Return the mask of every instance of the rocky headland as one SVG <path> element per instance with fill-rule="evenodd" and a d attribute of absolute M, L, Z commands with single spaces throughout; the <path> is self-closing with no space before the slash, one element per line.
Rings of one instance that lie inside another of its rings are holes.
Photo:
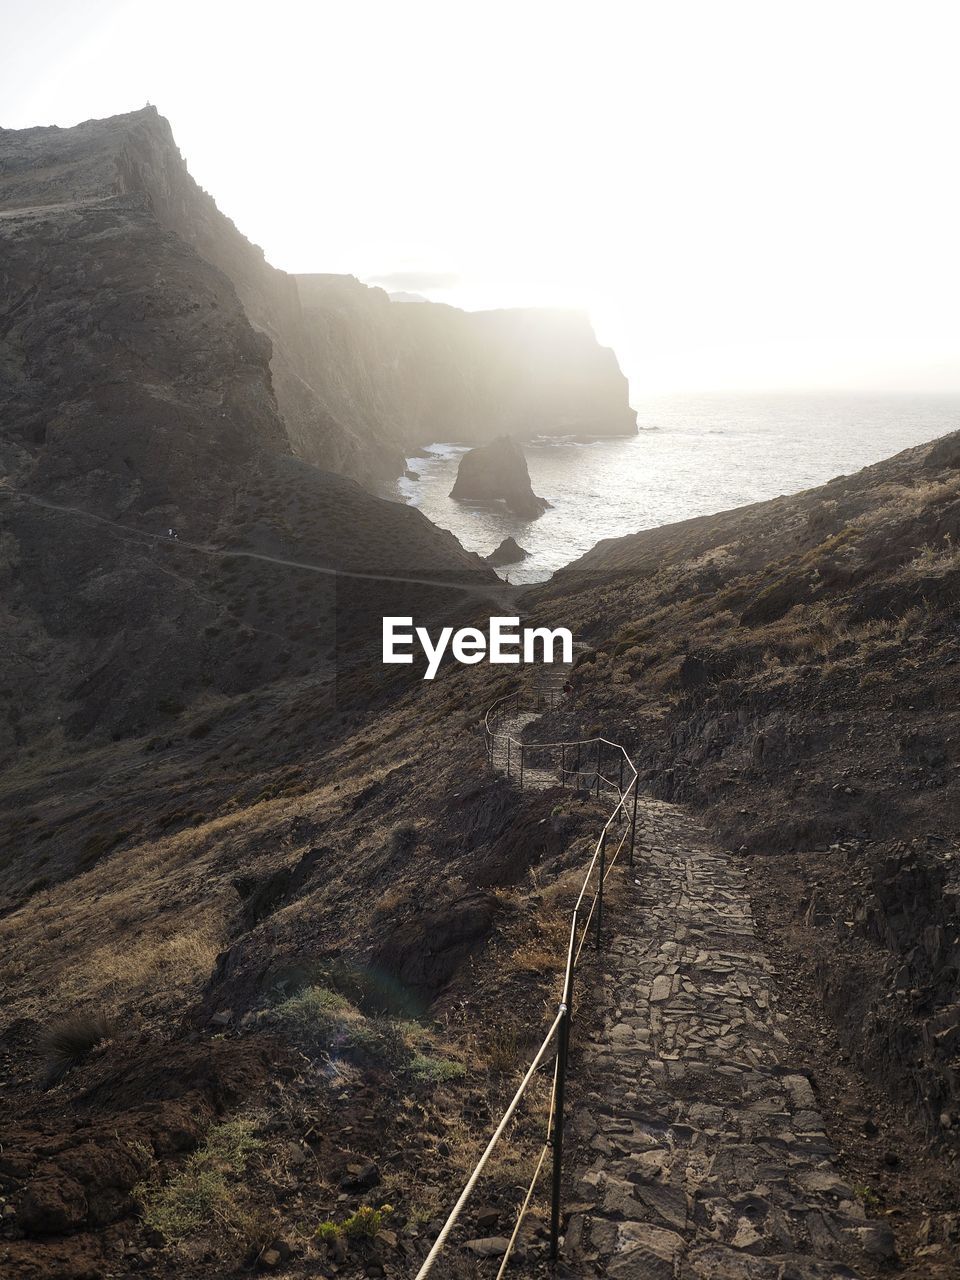
<path fill-rule="evenodd" d="M 112 228 L 105 267 L 114 252 L 124 253 L 123 233 L 135 223 L 169 235 L 227 278 L 253 331 L 262 336 L 280 422 L 291 451 L 308 462 L 349 475 L 370 487 L 404 473 L 403 450 L 444 437 L 481 443 L 501 433 L 620 435 L 636 431 L 636 414 L 628 407 L 626 383 L 613 352 L 598 345 L 585 315 L 573 312 L 528 310 L 469 313 L 439 304 L 392 302 L 387 293 L 344 275 L 291 275 L 274 268 L 191 177 L 166 120 L 150 108 L 65 129 L 53 127 L 0 131 L 0 205 L 7 235 L 26 236 L 53 218 L 99 217 Z"/>
<path fill-rule="evenodd" d="M 460 459 L 457 476 L 451 495 L 454 500 L 485 503 L 502 501 L 513 514 L 529 519 L 538 518 L 552 504 L 534 494 L 525 457 L 521 449 L 511 437 L 503 436 L 487 445 L 478 447 L 467 452 Z"/>

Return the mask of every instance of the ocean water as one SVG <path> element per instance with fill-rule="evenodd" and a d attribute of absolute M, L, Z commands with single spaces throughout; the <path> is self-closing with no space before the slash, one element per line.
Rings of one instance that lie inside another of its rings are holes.
<path fill-rule="evenodd" d="M 498 570 L 512 582 L 542 581 L 600 540 L 805 489 L 960 428 L 960 396 L 663 396 L 637 401 L 639 432 L 634 438 L 582 442 L 541 438 L 524 444 L 534 492 L 554 505 L 535 521 L 515 517 L 500 504 L 481 506 L 454 502 L 449 496 L 464 446 L 442 442 L 428 446 L 429 457 L 408 460 L 420 480 L 399 479 L 390 496 L 417 506 L 435 523 L 452 531 L 466 548 L 486 555 L 509 534 L 531 554 L 523 563 Z"/>

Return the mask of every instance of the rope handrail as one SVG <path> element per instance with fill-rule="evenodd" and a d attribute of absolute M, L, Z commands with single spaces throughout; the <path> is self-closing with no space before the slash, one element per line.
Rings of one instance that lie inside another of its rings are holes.
<path fill-rule="evenodd" d="M 475 1186 L 493 1150 L 513 1115 L 562 1022 L 566 1012 L 566 1006 L 561 1004 L 553 1023 L 492 1136 L 469 1178 L 459 1198 L 417 1274 L 417 1280 L 428 1274 Z"/>
<path fill-rule="evenodd" d="M 599 834 L 572 911 L 561 999 L 554 1021 L 416 1276 L 414 1280 L 426 1280 L 474 1189 L 493 1150 L 509 1124 L 554 1039 L 558 1038 L 545 1140 L 496 1276 L 500 1280 L 506 1270 L 548 1153 L 553 1153 L 550 1247 L 552 1260 L 557 1259 L 559 1240 L 565 1081 L 573 998 L 573 976 L 596 915 L 595 940 L 600 950 L 604 886 L 629 837 L 630 863 L 633 867 L 636 839 L 639 772 L 624 747 L 601 736 L 557 742 L 526 742 L 498 729 L 502 708 L 511 703 L 519 716 L 522 693 L 516 691 L 493 702 L 483 717 L 483 731 L 491 765 L 499 746 L 506 752 L 507 777 L 511 779 L 511 748 L 518 749 L 520 762 L 519 785 L 524 786 L 524 752 L 560 750 L 561 755 L 556 767 L 561 787 L 569 775 L 593 777 L 598 799 L 601 780 L 617 793 L 618 798 Z M 600 774 L 601 746 L 621 753 L 619 783 Z M 607 860 L 607 839 L 614 822 L 626 823 L 612 857 Z M 587 892 L 599 864 L 599 875 L 578 942 L 581 918 Z M 587 746 L 596 747 L 596 768 L 580 769 L 582 752 Z M 564 764 L 567 749 L 578 751 L 577 770 L 567 770 Z M 538 710 L 543 710 L 543 689 L 538 693 Z M 632 775 L 624 781 L 624 760 Z M 490 726 L 493 717 L 498 727 Z M 632 800 L 632 814 L 627 808 Z"/>

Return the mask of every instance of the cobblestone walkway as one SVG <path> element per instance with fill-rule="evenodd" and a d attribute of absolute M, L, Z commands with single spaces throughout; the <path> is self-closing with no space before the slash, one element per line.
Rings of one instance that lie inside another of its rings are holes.
<path fill-rule="evenodd" d="M 823 1280 L 872 1275 L 892 1253 L 892 1234 L 885 1223 L 868 1220 L 853 1190 L 839 1178 L 811 1084 L 791 1063 L 772 989 L 771 970 L 757 940 L 744 876 L 691 819 L 670 805 L 644 801 L 645 831 L 633 881 L 609 914 L 609 945 L 585 980 L 595 985 L 594 998 L 603 1026 L 578 1044 L 571 1078 L 570 1123 L 572 1212 L 564 1244 L 565 1275 L 616 1280 Z"/>

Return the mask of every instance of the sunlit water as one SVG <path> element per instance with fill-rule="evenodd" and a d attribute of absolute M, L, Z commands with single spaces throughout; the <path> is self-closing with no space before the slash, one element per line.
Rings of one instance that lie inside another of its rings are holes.
<path fill-rule="evenodd" d="M 513 582 L 540 581 L 603 539 L 808 488 L 960 427 L 960 396 L 865 397 L 861 396 L 694 396 L 650 399 L 637 403 L 640 432 L 636 437 L 585 443 L 544 439 L 524 444 L 534 492 L 554 505 L 533 522 L 513 515 L 500 504 L 481 506 L 458 503 L 449 498 L 463 446 L 440 443 L 429 446 L 430 458 L 412 458 L 408 464 L 420 480 L 399 480 L 391 494 L 420 508 L 434 523 L 452 531 L 467 549 L 487 554 L 510 534 L 531 554 L 527 560 L 499 571 Z"/>

